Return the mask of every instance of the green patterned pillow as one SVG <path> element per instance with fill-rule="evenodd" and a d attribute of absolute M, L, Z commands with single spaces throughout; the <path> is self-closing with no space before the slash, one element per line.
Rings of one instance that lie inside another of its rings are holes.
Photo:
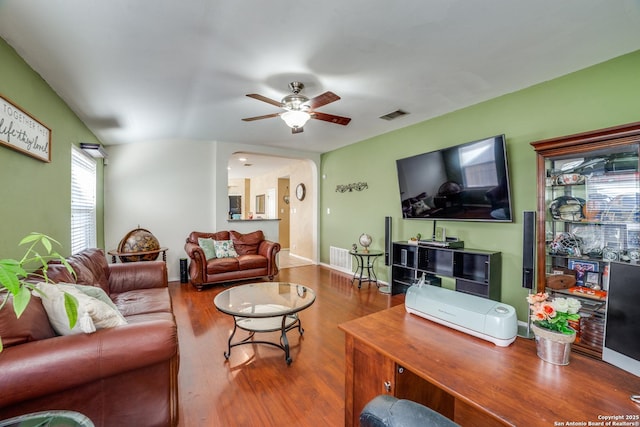
<path fill-rule="evenodd" d="M 216 252 L 214 244 L 214 240 L 211 238 L 198 238 L 198 243 L 204 252 L 206 259 L 209 260 L 215 258 L 216 258 Z"/>
<path fill-rule="evenodd" d="M 236 251 L 232 240 L 228 240 L 220 241 L 216 240 L 214 243 L 215 250 L 215 254 L 217 258 L 234 258 L 239 256 Z"/>

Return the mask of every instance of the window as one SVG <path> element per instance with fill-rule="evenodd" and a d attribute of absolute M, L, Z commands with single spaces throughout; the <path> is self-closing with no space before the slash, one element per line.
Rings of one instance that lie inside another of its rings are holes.
<path fill-rule="evenodd" d="M 85 249 L 97 246 L 96 229 L 96 164 L 95 160 L 87 156 L 79 149 L 74 146 L 72 150 L 71 173 L 71 253 L 75 254 Z"/>
<path fill-rule="evenodd" d="M 460 148 L 459 154 L 460 158 L 460 162 L 463 172 L 464 185 L 468 188 L 491 187 L 498 185 L 493 139 L 465 146 Z"/>

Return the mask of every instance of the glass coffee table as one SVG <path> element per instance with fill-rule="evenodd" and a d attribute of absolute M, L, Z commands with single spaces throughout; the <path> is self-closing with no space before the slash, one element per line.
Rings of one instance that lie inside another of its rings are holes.
<path fill-rule="evenodd" d="M 234 321 L 234 328 L 228 340 L 228 350 L 223 354 L 227 360 L 230 356 L 232 347 L 245 344 L 268 344 L 282 349 L 285 353 L 285 358 L 287 365 L 292 362 L 289 349 L 289 344 L 286 333 L 292 329 L 297 328 L 300 334 L 304 333 L 298 313 L 314 303 L 316 296 L 313 290 L 303 285 L 286 282 L 262 282 L 236 286 L 223 291 L 214 298 L 214 305 L 220 311 L 233 317 Z M 253 340 L 255 333 L 272 332 L 281 331 L 280 342 Z M 249 336 L 242 340 L 232 343 L 234 337 L 238 329 L 250 332 Z"/>

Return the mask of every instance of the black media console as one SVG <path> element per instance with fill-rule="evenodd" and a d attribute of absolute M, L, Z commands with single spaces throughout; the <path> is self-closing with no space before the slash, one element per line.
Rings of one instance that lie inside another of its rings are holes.
<path fill-rule="evenodd" d="M 417 282 L 423 274 L 432 285 L 440 285 L 440 280 L 439 276 L 455 278 L 455 290 L 458 291 L 499 301 L 501 296 L 501 253 L 472 249 L 458 249 L 411 244 L 404 242 L 394 242 L 392 249 L 392 294 L 405 293 L 408 287 Z"/>

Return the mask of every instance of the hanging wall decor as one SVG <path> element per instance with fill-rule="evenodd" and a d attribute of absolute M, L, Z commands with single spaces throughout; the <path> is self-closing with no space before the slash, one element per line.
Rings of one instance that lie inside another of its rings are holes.
<path fill-rule="evenodd" d="M 23 153 L 42 161 L 47 162 L 51 162 L 51 130 L 35 118 L 14 104 L 2 95 L 0 95 L 0 144 L 4 145 L 15 150 Z"/>
<path fill-rule="evenodd" d="M 368 184 L 365 182 L 359 182 L 355 183 L 352 183 L 344 185 L 337 185 L 336 188 L 336 192 L 342 193 L 347 192 L 351 192 L 354 190 L 359 191 L 363 191 L 364 189 L 368 189 Z"/>

